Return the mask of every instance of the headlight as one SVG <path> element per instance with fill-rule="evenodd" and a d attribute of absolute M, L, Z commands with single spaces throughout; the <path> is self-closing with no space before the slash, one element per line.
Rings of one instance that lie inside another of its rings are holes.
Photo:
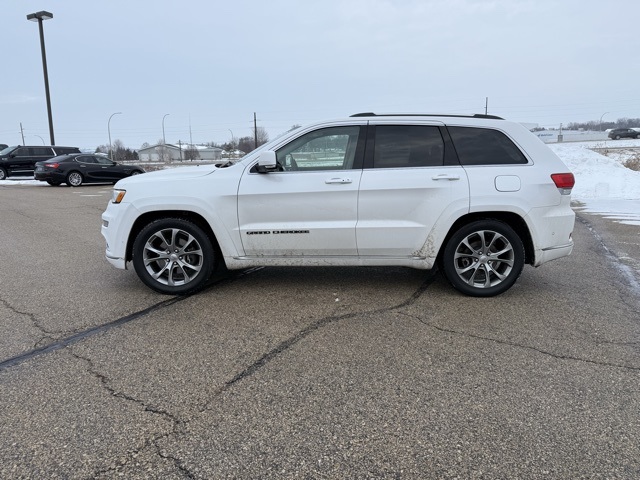
<path fill-rule="evenodd" d="M 126 190 L 122 190 L 114 189 L 112 195 L 112 203 L 120 204 L 123 199 L 126 193 Z"/>

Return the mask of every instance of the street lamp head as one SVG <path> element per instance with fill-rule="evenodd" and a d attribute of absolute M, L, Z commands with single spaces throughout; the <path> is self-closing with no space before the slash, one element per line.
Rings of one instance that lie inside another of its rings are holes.
<path fill-rule="evenodd" d="M 29 14 L 27 16 L 27 20 L 37 22 L 40 20 L 46 20 L 51 19 L 53 18 L 53 14 L 49 12 L 45 11 L 40 11 L 35 13 Z"/>

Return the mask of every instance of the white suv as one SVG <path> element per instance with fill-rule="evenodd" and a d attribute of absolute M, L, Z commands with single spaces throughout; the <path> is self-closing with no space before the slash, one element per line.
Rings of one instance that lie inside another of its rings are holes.
<path fill-rule="evenodd" d="M 438 265 L 451 284 L 461 292 L 475 296 L 492 296 L 504 292 L 514 284 L 526 263 L 535 266 L 571 254 L 574 213 L 569 205 L 574 178 L 562 161 L 523 126 L 489 115 L 378 115 L 366 113 L 335 121 L 319 123 L 287 133 L 234 163 L 173 169 L 141 175 L 119 181 L 114 188 L 113 198 L 103 216 L 102 233 L 107 242 L 106 257 L 114 266 L 124 269 L 130 261 L 142 281 L 156 291 L 168 294 L 189 294 L 203 287 L 222 261 L 229 270 L 258 266 L 403 266 L 428 270 Z"/>

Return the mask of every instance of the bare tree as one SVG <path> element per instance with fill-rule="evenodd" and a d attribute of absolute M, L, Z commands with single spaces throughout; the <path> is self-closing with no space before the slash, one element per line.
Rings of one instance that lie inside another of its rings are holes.
<path fill-rule="evenodd" d="M 261 146 L 269 141 L 269 136 L 265 128 L 263 127 L 257 127 L 256 131 L 257 135 L 257 146 Z"/>
<path fill-rule="evenodd" d="M 183 151 L 185 160 L 190 160 L 190 161 L 201 158 L 198 149 L 193 145 L 188 145 Z"/>

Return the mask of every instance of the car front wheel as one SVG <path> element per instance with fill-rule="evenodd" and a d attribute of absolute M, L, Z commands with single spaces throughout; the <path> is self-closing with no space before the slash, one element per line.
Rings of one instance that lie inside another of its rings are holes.
<path fill-rule="evenodd" d="M 194 293 L 204 287 L 214 270 L 216 259 L 216 254 L 209 236 L 199 227 L 190 221 L 174 218 L 167 218 L 152 222 L 142 229 L 135 239 L 133 247 L 133 264 L 137 274 L 144 283 L 155 291 L 165 294 L 180 295 Z"/>
<path fill-rule="evenodd" d="M 80 186 L 83 182 L 83 177 L 81 173 L 80 172 L 76 172 L 74 171 L 69 173 L 66 178 L 66 183 L 70 186 L 75 187 Z"/>
<path fill-rule="evenodd" d="M 6 180 L 7 178 L 7 173 L 5 169 L 1 167 L 0 168 L 0 180 Z"/>
<path fill-rule="evenodd" d="M 521 274 L 525 262 L 523 242 L 510 226 L 503 222 L 495 220 L 481 220 L 467 224 L 455 232 L 446 245 L 441 260 L 441 266 L 447 279 L 457 290 L 470 296 L 483 297 L 495 296 L 504 292 L 510 288 Z"/>

